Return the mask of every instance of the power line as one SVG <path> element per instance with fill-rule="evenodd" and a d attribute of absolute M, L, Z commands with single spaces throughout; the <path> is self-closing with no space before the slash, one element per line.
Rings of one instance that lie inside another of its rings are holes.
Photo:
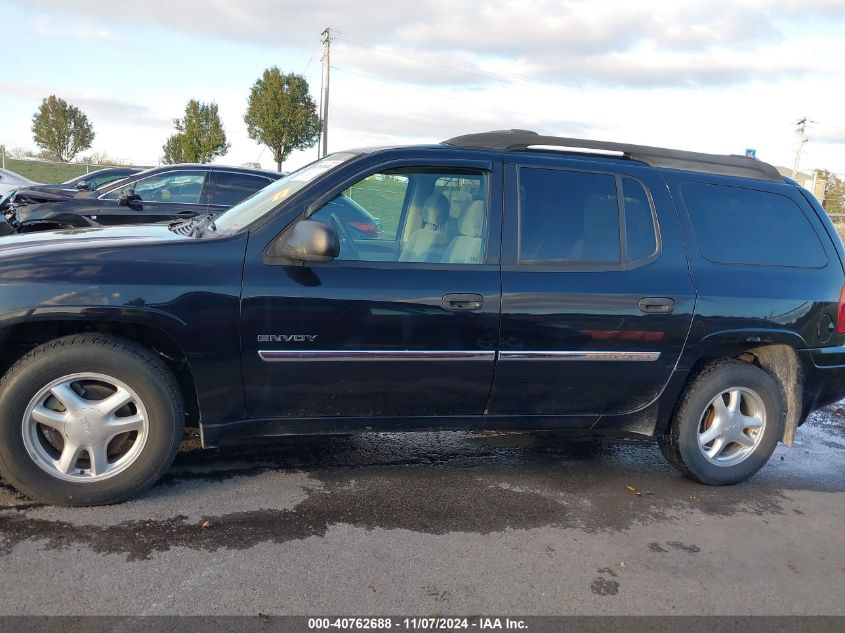
<path fill-rule="evenodd" d="M 403 82 L 384 78 L 332 65 L 331 68 L 344 73 L 354 75 L 388 84 L 394 85 L 424 93 L 430 96 L 431 90 Z M 505 114 L 528 118 L 534 116 L 527 113 L 504 109 L 493 106 L 485 105 L 486 109 L 499 112 Z M 477 106 L 464 99 L 447 94 L 438 93 L 437 97 L 449 99 L 468 107 L 477 108 Z"/>
<path fill-rule="evenodd" d="M 811 124 L 834 129 L 841 130 L 845 131 L 845 127 L 829 124 L 823 122 L 813 121 L 809 121 Z"/>
<path fill-rule="evenodd" d="M 548 86 L 584 91 L 589 90 L 581 85 L 564 83 L 559 81 L 534 77 L 506 71 L 492 71 L 477 64 L 454 58 L 449 58 L 430 54 L 403 46 L 382 44 L 368 39 L 348 35 L 340 31 L 339 39 L 349 44 L 366 48 L 385 55 L 409 59 L 450 70 L 485 79 L 493 79 L 501 81 L 523 81 Z"/>
<path fill-rule="evenodd" d="M 313 52 L 308 61 L 303 72 L 303 74 L 307 74 L 308 70 L 310 66 L 319 51 L 320 52 L 322 49 L 322 43 L 320 47 L 319 47 Z"/>

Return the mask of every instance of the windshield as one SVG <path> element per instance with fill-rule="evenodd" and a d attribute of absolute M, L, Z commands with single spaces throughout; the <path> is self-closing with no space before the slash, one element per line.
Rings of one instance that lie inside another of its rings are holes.
<path fill-rule="evenodd" d="M 283 201 L 328 171 L 355 157 L 353 153 L 336 153 L 308 165 L 284 177 L 247 198 L 220 216 L 215 221 L 218 231 L 233 232 L 239 230 L 261 218 L 274 209 Z"/>

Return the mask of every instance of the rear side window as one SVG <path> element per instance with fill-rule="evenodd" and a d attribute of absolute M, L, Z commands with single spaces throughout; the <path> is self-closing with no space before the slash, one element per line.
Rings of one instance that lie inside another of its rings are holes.
<path fill-rule="evenodd" d="M 817 235 L 799 206 L 788 197 L 773 193 L 729 186 L 699 183 L 685 183 L 681 188 L 683 199 L 691 218 L 700 251 L 705 258 L 716 263 L 745 264 L 798 267 L 822 267 L 827 263 L 827 258 Z"/>
<path fill-rule="evenodd" d="M 225 206 L 233 206 L 263 188 L 269 185 L 271 181 L 267 178 L 248 174 L 242 174 L 230 172 L 216 172 L 216 186 L 211 204 Z"/>
<path fill-rule="evenodd" d="M 575 262 L 619 263 L 621 259 L 618 206 L 615 177 L 611 175 L 555 170 L 523 168 L 520 175 L 521 218 L 520 249 L 520 261 L 544 261 L 565 260 Z"/>
<path fill-rule="evenodd" d="M 597 173 L 529 168 L 521 168 L 520 175 L 520 258 L 521 263 L 582 264 L 612 265 L 646 260 L 658 251 L 658 243 L 653 210 L 648 194 L 641 183 L 633 178 Z"/>

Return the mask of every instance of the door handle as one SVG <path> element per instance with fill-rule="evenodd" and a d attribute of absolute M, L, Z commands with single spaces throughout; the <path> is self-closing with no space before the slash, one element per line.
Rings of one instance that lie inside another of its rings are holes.
<path fill-rule="evenodd" d="M 641 299 L 638 304 L 641 311 L 645 313 L 670 313 L 674 310 L 675 304 L 674 299 L 663 297 L 647 297 Z"/>
<path fill-rule="evenodd" d="M 484 296 L 472 293 L 451 293 L 444 296 L 441 301 L 441 306 L 447 310 L 464 310 L 473 311 L 480 310 L 484 304 Z"/>

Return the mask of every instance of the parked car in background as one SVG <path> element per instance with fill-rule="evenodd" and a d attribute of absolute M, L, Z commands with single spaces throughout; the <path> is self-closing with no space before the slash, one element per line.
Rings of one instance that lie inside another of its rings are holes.
<path fill-rule="evenodd" d="M 0 196 L 14 189 L 30 186 L 39 184 L 9 170 L 4 169 L 0 169 Z"/>
<path fill-rule="evenodd" d="M 808 413 L 845 396 L 845 250 L 827 215 L 812 195 L 762 161 L 607 142 L 547 137 L 519 130 L 459 136 L 434 146 L 380 148 L 332 154 L 274 183 L 211 222 L 208 216 L 176 224 L 83 229 L 0 238 L 0 473 L 6 482 L 38 501 L 72 505 L 112 504 L 128 498 L 163 476 L 178 451 L 185 423 L 199 427 L 203 447 L 291 434 L 464 429 L 569 431 L 655 438 L 669 462 L 687 476 L 709 485 L 741 483 L 765 465 L 780 441 L 790 446 Z M 356 237 L 344 219 L 349 199 L 383 221 L 379 239 Z M 188 168 L 166 188 L 149 186 L 144 196 L 191 198 L 205 181 Z"/>
<path fill-rule="evenodd" d="M 342 196 L 331 202 L 332 211 L 345 225 L 352 235 L 358 239 L 380 239 L 382 235 L 382 222 L 363 207 L 348 196 Z"/>
<path fill-rule="evenodd" d="M 152 223 L 190 218 L 208 213 L 217 215 L 282 177 L 281 173 L 247 168 L 194 164 L 179 164 L 149 169 L 91 191 L 33 187 L 22 189 L 0 209 L 6 220 L 5 225 L 0 225 L 0 235 L 77 227 L 125 224 Z"/>
<path fill-rule="evenodd" d="M 126 178 L 142 171 L 140 168 L 126 167 L 109 167 L 90 172 L 77 177 L 55 185 L 40 185 L 35 188 L 39 190 L 53 189 L 87 191 L 93 191 L 109 184 Z"/>
<path fill-rule="evenodd" d="M 175 215 L 182 219 L 205 213 L 217 215 L 284 174 L 274 172 L 244 168 L 186 165 L 177 165 L 144 171 L 128 168 L 111 169 L 109 174 L 101 175 L 102 170 L 86 175 L 87 181 L 81 177 L 58 185 L 32 185 L 19 188 L 11 204 L 12 210 L 0 207 L 7 221 L 4 225 L 0 222 L 0 235 L 83 226 L 166 221 Z M 352 235 L 360 239 L 380 239 L 382 222 L 353 200 L 348 198 L 337 202 L 336 212 Z M 96 194 L 88 195 L 87 183 L 95 184 L 101 176 L 111 178 L 112 182 L 96 187 Z M 139 199 L 121 198 L 123 192 L 133 189 Z M 197 185 L 201 179 L 203 184 L 194 203 Z M 116 180 L 115 176 L 131 171 L 128 177 Z M 207 169 L 208 177 L 203 180 Z M 73 199 L 66 204 L 62 201 Z"/>

